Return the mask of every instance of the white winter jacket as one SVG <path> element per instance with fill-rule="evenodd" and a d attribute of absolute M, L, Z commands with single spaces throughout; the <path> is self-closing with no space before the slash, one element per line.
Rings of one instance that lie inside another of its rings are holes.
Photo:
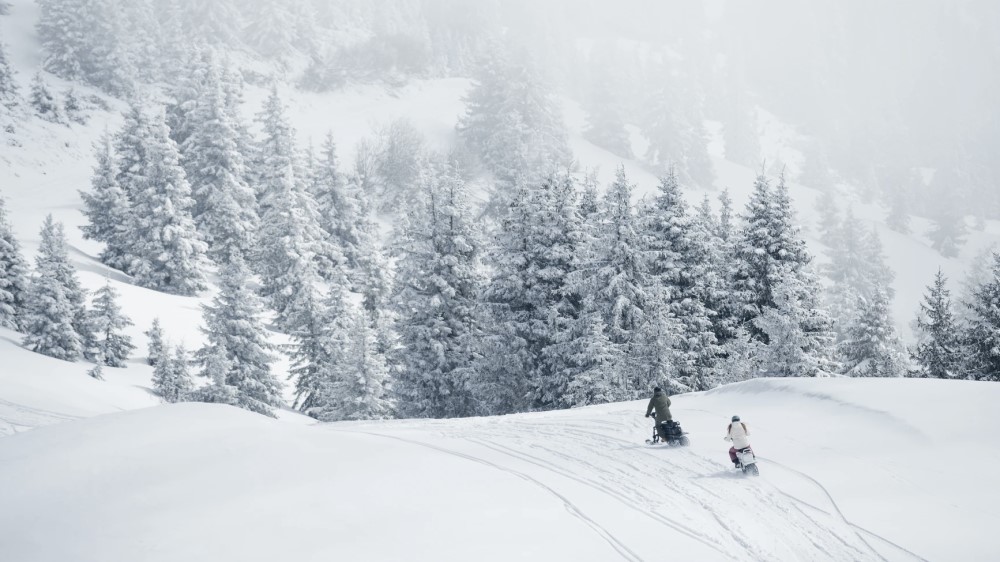
<path fill-rule="evenodd" d="M 727 435 L 732 442 L 735 449 L 739 450 L 750 446 L 749 440 L 748 438 L 749 432 L 744 422 L 734 422 L 729 425 L 727 429 Z"/>

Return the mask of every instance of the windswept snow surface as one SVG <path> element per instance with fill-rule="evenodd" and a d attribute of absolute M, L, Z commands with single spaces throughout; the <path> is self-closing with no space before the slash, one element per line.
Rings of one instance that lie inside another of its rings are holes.
<path fill-rule="evenodd" d="M 0 439 L 0 559 L 22 561 L 249 560 L 790 560 L 990 560 L 995 556 L 993 531 L 1000 523 L 1000 510 L 992 468 L 1000 464 L 1000 445 L 985 436 L 993 420 L 988 407 L 1000 400 L 1000 387 L 986 383 L 922 380 L 825 379 L 760 379 L 701 394 L 674 396 L 674 414 L 691 436 L 690 448 L 643 445 L 650 427 L 641 402 L 494 418 L 294 425 L 222 406 L 198 404 L 169 405 L 72 421 Z M 750 428 L 761 471 L 760 478 L 747 478 L 730 468 L 722 431 L 733 413 L 739 413 Z"/>

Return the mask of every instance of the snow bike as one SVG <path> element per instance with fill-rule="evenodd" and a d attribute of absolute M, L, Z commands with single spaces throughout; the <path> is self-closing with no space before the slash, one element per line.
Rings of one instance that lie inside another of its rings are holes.
<path fill-rule="evenodd" d="M 736 468 L 740 468 L 745 475 L 759 476 L 759 471 L 756 465 L 756 459 L 751 447 L 748 447 L 736 450 L 736 458 L 737 456 Z"/>
<path fill-rule="evenodd" d="M 652 439 L 646 439 L 646 444 L 656 444 L 662 441 L 666 443 L 670 446 L 689 446 L 689 441 L 678 422 L 671 420 L 666 420 L 658 423 L 654 428 Z"/>

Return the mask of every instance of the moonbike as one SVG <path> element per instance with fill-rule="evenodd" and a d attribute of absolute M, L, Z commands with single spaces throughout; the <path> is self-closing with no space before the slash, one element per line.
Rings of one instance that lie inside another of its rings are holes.
<path fill-rule="evenodd" d="M 664 420 L 656 424 L 654 430 L 652 439 L 646 439 L 646 444 L 656 444 L 662 441 L 666 443 L 670 446 L 689 446 L 689 441 L 678 422 L 671 420 Z"/>
<path fill-rule="evenodd" d="M 741 469 L 744 474 L 752 476 L 759 476 L 759 471 L 756 463 L 756 459 L 751 447 L 748 447 L 736 450 L 737 463 L 736 467 Z"/>

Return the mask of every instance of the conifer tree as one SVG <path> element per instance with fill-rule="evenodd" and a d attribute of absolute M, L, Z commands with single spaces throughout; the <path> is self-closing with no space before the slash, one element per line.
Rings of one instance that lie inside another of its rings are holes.
<path fill-rule="evenodd" d="M 192 213 L 199 231 L 209 247 L 209 256 L 219 263 L 226 263 L 234 253 L 247 254 L 254 245 L 254 232 L 257 227 L 256 201 L 254 191 L 243 181 L 247 174 L 238 142 L 239 131 L 231 122 L 221 81 L 214 66 L 208 68 L 202 96 L 195 101 L 187 117 L 189 133 L 181 146 L 182 160 L 195 202 Z"/>
<path fill-rule="evenodd" d="M 352 267 L 358 267 L 358 262 L 362 257 L 362 252 L 358 249 L 361 243 L 362 206 L 358 200 L 358 184 L 353 180 L 349 186 L 337 160 L 337 149 L 331 132 L 328 134 L 322 146 L 319 159 L 311 180 L 310 191 L 316 203 L 320 219 L 320 225 L 330 238 L 333 245 L 342 249 L 344 256 Z"/>
<path fill-rule="evenodd" d="M 58 103 L 55 99 L 42 77 L 40 72 L 36 72 L 32 81 L 30 90 L 29 103 L 39 117 L 48 121 L 55 123 L 63 123 L 62 111 Z"/>
<path fill-rule="evenodd" d="M 0 109 L 5 109 L 10 112 L 20 105 L 23 101 L 20 94 L 20 89 L 16 79 L 16 73 L 12 68 L 7 57 L 6 45 L 0 40 Z"/>
<path fill-rule="evenodd" d="M 28 266 L 22 254 L 20 244 L 13 231 L 7 216 L 5 200 L 0 196 L 0 327 L 18 330 L 22 325 L 25 312 L 25 302 L 29 285 Z"/>
<path fill-rule="evenodd" d="M 147 364 L 155 366 L 165 354 L 164 334 L 158 316 L 153 321 L 149 330 L 144 332 L 148 339 L 147 356 Z"/>
<path fill-rule="evenodd" d="M 913 195 L 901 186 L 897 186 L 890 191 L 888 203 L 890 208 L 889 213 L 886 219 L 886 224 L 893 230 L 902 234 L 908 234 L 911 232 L 910 199 Z"/>
<path fill-rule="evenodd" d="M 593 256 L 593 275 L 587 283 L 604 318 L 607 337 L 612 344 L 618 347 L 620 355 L 631 360 L 635 364 L 642 361 L 638 339 L 651 303 L 645 288 L 649 285 L 642 250 L 638 222 L 631 200 L 635 185 L 628 181 L 623 167 L 618 168 L 615 180 L 606 194 L 603 203 L 605 216 Z M 617 384 L 624 396 L 635 397 L 649 389 L 647 375 L 632 368 L 620 368 Z"/>
<path fill-rule="evenodd" d="M 765 309 L 764 313 L 754 320 L 756 327 L 766 335 L 768 344 L 760 348 L 760 369 L 769 376 L 807 376 L 828 375 L 835 372 L 835 366 L 829 357 L 833 336 L 831 323 L 817 311 L 816 302 L 807 296 L 815 293 L 816 287 L 803 287 L 799 278 L 790 276 L 774 288 L 775 307 Z"/>
<path fill-rule="evenodd" d="M 842 223 L 839 215 L 839 211 L 833 189 L 822 191 L 816 202 L 816 209 L 819 213 L 820 219 L 818 227 L 818 236 L 820 241 L 832 249 L 836 249 L 840 241 L 839 235 Z M 844 221 L 849 221 L 853 220 L 852 210 L 849 209 L 848 216 Z"/>
<path fill-rule="evenodd" d="M 712 298 L 711 287 L 718 285 L 711 279 L 716 275 L 709 262 L 708 239 L 704 238 L 707 232 L 698 229 L 697 224 L 688 213 L 686 204 L 683 200 L 675 171 L 672 167 L 660 181 L 659 193 L 650 209 L 645 212 L 647 262 L 646 267 L 651 280 L 663 287 L 664 304 L 678 323 L 679 332 L 675 345 L 674 368 L 681 383 L 696 390 L 708 390 L 713 374 L 716 358 L 720 353 L 707 304 Z"/>
<path fill-rule="evenodd" d="M 963 351 L 961 339 L 961 332 L 953 314 L 950 293 L 946 286 L 947 281 L 940 267 L 934 280 L 924 297 L 924 302 L 920 303 L 920 312 L 917 317 L 916 325 L 919 336 L 918 342 L 911 355 L 919 367 L 921 376 L 936 378 L 955 378 L 960 374 Z"/>
<path fill-rule="evenodd" d="M 966 369 L 970 377 L 977 380 L 1000 381 L 1000 254 L 993 252 L 991 268 L 985 280 L 973 293 L 970 307 L 973 313 L 966 332 L 965 337 L 971 351 Z"/>
<path fill-rule="evenodd" d="M 103 368 L 101 364 L 97 364 L 91 369 L 87 371 L 88 376 L 97 380 L 104 380 L 103 372 Z"/>
<path fill-rule="evenodd" d="M 371 327 L 371 323 L 362 310 L 350 312 L 344 326 L 348 328 L 336 339 L 345 346 L 341 354 L 341 363 L 334 366 L 336 370 L 327 373 L 321 388 L 318 402 L 322 405 L 316 413 L 321 421 L 386 419 L 392 415 L 394 405 L 391 396 L 391 387 L 388 368 L 384 357 L 378 350 L 377 339 Z"/>
<path fill-rule="evenodd" d="M 567 165 L 571 157 L 564 125 L 554 100 L 546 90 L 531 64 L 515 64 L 495 52 L 477 71 L 472 88 L 466 98 L 466 113 L 460 118 L 458 129 L 463 141 L 504 186 L 512 186 L 517 178 L 532 170 L 547 173 L 546 165 Z M 525 180 L 534 181 L 540 179 L 529 175 Z"/>
<path fill-rule="evenodd" d="M 38 0 L 41 11 L 37 27 L 44 55 L 43 65 L 45 69 L 66 80 L 82 80 L 113 95 L 124 94 L 130 90 L 132 70 L 129 58 L 125 52 L 123 20 L 117 3 L 109 0 Z"/>
<path fill-rule="evenodd" d="M 132 321 L 123 314 L 117 302 L 118 294 L 108 281 L 103 287 L 96 292 L 89 313 L 89 330 L 85 351 L 87 358 L 107 366 L 120 368 L 125 366 L 130 353 L 135 349 L 130 337 L 122 331 L 126 328 L 133 325 Z"/>
<path fill-rule="evenodd" d="M 41 241 L 36 261 L 35 273 L 29 285 L 25 300 L 23 326 L 25 333 L 23 344 L 27 349 L 53 357 L 73 362 L 80 358 L 87 333 L 86 327 L 85 294 L 78 281 L 73 266 L 69 264 L 62 224 L 54 222 L 50 214 L 46 219 L 41 232 Z"/>
<path fill-rule="evenodd" d="M 70 122 L 79 124 L 86 125 L 88 121 L 87 115 L 83 113 L 83 107 L 74 89 L 72 87 L 64 92 L 62 106 L 67 118 Z"/>
<path fill-rule="evenodd" d="M 210 383 L 189 393 L 187 398 L 192 401 L 239 406 L 238 390 L 226 382 L 233 365 L 232 361 L 228 358 L 226 350 L 220 347 L 210 349 L 207 354 L 199 358 L 202 366 L 201 375 L 209 379 Z"/>
<path fill-rule="evenodd" d="M 401 348 L 407 351 L 399 357 L 396 387 L 401 415 L 415 417 L 455 417 L 473 415 L 477 407 L 470 389 L 472 359 L 480 332 L 475 311 L 480 282 L 478 270 L 480 247 L 470 222 L 463 183 L 452 171 L 444 171 L 430 179 L 424 186 L 424 199 L 421 206 L 412 214 L 399 246 L 400 255 L 396 278 L 396 290 L 393 299 L 398 316 L 397 328 Z"/>
<path fill-rule="evenodd" d="M 98 162 L 92 178 L 90 192 L 80 192 L 84 205 L 83 213 L 90 223 L 81 227 L 85 238 L 105 243 L 105 247 L 100 256 L 102 263 L 123 271 L 132 270 L 129 249 L 131 242 L 128 227 L 132 215 L 130 202 L 127 195 L 118 182 L 118 164 L 112 151 L 111 138 L 105 134 L 98 142 L 96 149 Z"/>
<path fill-rule="evenodd" d="M 166 346 L 164 356 L 156 363 L 152 381 L 154 391 L 161 396 L 168 402 L 173 403 L 180 402 L 188 399 L 193 387 L 189 366 L 189 357 L 184 347 L 179 345 L 174 349 L 174 353 L 170 356 L 170 348 Z"/>
<path fill-rule="evenodd" d="M 129 225 L 129 235 L 132 240 L 131 253 L 134 257 L 131 272 L 141 286 L 181 295 L 191 295 L 205 288 L 202 270 L 206 246 L 199 238 L 191 213 L 194 203 L 186 177 L 179 163 L 179 154 L 175 143 L 170 138 L 161 113 L 150 129 L 150 135 L 146 140 L 146 157 L 138 190 L 133 196 L 132 215 Z"/>
<path fill-rule="evenodd" d="M 257 297 L 247 286 L 249 273 L 241 258 L 235 256 L 223 270 L 219 293 L 208 306 L 203 306 L 204 332 L 207 337 L 207 344 L 197 353 L 202 365 L 207 367 L 207 360 L 219 354 L 231 363 L 225 377 L 225 384 L 235 388 L 236 406 L 265 415 L 274 416 L 271 408 L 281 406 L 281 387 L 271 370 L 271 365 L 274 361 L 273 348 L 269 342 L 260 318 L 262 307 Z"/>
<path fill-rule="evenodd" d="M 153 134 L 149 120 L 140 102 L 134 100 L 125 116 L 123 124 L 112 140 L 118 167 L 116 179 L 131 201 L 142 189 L 146 181 L 145 174 L 149 158 L 147 154 L 149 141 Z"/>
<path fill-rule="evenodd" d="M 897 336 L 889 315 L 889 299 L 885 291 L 880 287 L 876 288 L 870 297 L 860 297 L 858 307 L 859 315 L 848 329 L 847 339 L 837 346 L 842 360 L 845 374 L 864 377 L 900 377 L 906 374 L 908 365 L 902 345 Z"/>

